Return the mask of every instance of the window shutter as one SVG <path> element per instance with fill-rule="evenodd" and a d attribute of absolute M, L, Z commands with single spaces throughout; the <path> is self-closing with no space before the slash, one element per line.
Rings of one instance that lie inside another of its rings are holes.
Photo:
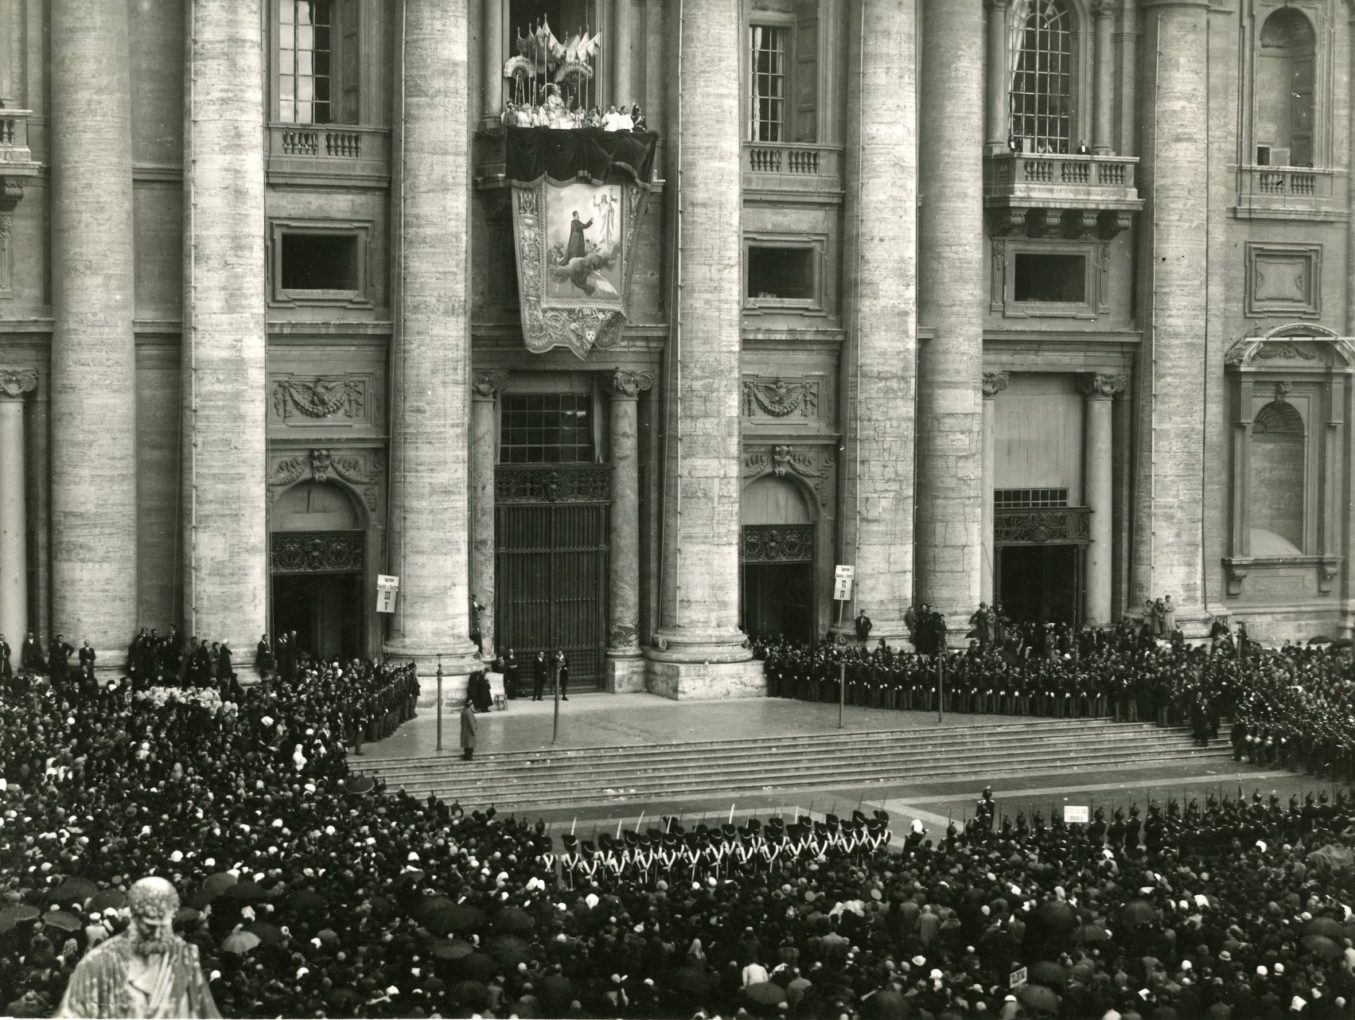
<path fill-rule="evenodd" d="M 342 0 L 340 18 L 341 26 L 340 63 L 341 110 L 337 122 L 344 124 L 357 124 L 361 122 L 359 99 L 360 95 L 361 63 L 360 34 L 360 0 Z"/>
<path fill-rule="evenodd" d="M 788 140 L 800 142 L 817 142 L 819 19 L 819 0 L 797 0 L 796 8 L 797 22 L 792 44 L 794 52 L 794 78 L 793 82 L 795 111 L 793 133 Z"/>

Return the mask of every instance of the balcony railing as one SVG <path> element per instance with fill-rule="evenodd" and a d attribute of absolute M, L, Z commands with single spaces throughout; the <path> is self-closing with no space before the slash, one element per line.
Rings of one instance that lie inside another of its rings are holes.
<path fill-rule="evenodd" d="M 821 191 L 836 192 L 842 189 L 842 149 L 838 147 L 806 143 L 776 143 L 748 142 L 744 145 L 744 189 L 771 191 L 817 192 Z"/>
<path fill-rule="evenodd" d="M 31 110 L 0 109 L 0 176 L 11 177 L 25 177 L 36 176 L 39 171 L 39 164 L 33 161 L 29 144 L 28 128 Z"/>
<path fill-rule="evenodd" d="M 1138 159 L 1134 157 L 1079 155 L 1045 155 L 1010 152 L 991 155 L 985 161 L 985 194 L 990 197 L 1025 197 L 1037 195 L 1065 201 L 1072 206 L 1086 205 L 1086 201 L 1111 203 L 1100 208 L 1115 208 L 1122 202 L 1138 202 L 1135 175 Z"/>
<path fill-rule="evenodd" d="M 272 124 L 269 128 L 269 173 L 353 177 L 384 177 L 389 174 L 390 134 L 386 129 L 354 126 L 326 125 Z"/>
<path fill-rule="evenodd" d="M 1326 220 L 1344 218 L 1347 192 L 1347 177 L 1344 171 L 1310 168 L 1267 166 L 1239 166 L 1238 171 L 1238 202 L 1235 213 L 1241 218 L 1264 218 Z"/>

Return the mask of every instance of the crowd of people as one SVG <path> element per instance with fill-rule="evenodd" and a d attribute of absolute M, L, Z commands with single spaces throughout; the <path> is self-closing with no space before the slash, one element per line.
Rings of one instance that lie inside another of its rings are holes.
<path fill-rule="evenodd" d="M 553 84 L 545 89 L 540 103 L 507 101 L 500 120 L 504 126 L 525 128 L 540 127 L 563 130 L 590 128 L 611 132 L 647 132 L 646 119 L 640 104 L 612 104 L 605 110 L 595 105 L 584 108 L 577 99 L 565 100 Z"/>
<path fill-rule="evenodd" d="M 129 925 L 127 894 L 138 877 L 162 876 L 183 900 L 174 927 L 196 949 L 208 990 L 223 1016 L 718 1016 L 1006 1018 L 1349 1017 L 1354 999 L 1355 809 L 1341 789 L 1284 805 L 1273 795 L 1159 804 L 1074 826 L 1036 815 L 1008 817 L 987 790 L 969 821 L 932 833 L 916 820 L 894 840 L 885 814 L 789 818 L 658 818 L 649 828 L 551 837 L 543 824 L 391 790 L 350 768 L 350 753 L 411 716 L 418 684 L 412 668 L 317 662 L 286 681 L 276 672 L 247 687 L 224 675 L 198 686 L 169 669 L 139 669 L 119 683 L 62 683 L 32 671 L 0 687 L 0 1008 L 16 1016 L 51 1015 L 84 952 Z M 997 647 L 947 660 L 984 682 L 972 705 L 1020 707 L 1003 685 L 1014 674 L 1088 682 L 1093 673 L 1142 672 L 1206 690 L 1247 727 L 1236 746 L 1274 746 L 1279 725 L 1303 712 L 1337 712 L 1330 724 L 1345 734 L 1350 669 L 1329 649 L 1246 656 L 1139 649 L 1135 634 L 1070 635 L 1067 651 L 1048 658 Z M 915 655 L 826 645 L 817 649 L 762 648 L 778 684 L 818 683 L 819 657 L 858 669 L 857 697 L 872 698 L 876 672 L 900 670 L 914 699 L 913 671 L 935 665 Z"/>

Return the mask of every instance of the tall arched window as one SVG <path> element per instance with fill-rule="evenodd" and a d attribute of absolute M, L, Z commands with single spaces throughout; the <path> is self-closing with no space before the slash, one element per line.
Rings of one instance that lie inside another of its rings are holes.
<path fill-rule="evenodd" d="M 1025 151 L 1067 153 L 1073 144 L 1076 27 L 1066 0 L 1018 0 L 1012 11 L 1013 71 L 1010 92 L 1010 136 L 1020 140 Z"/>
<path fill-rule="evenodd" d="M 1298 9 L 1286 7 L 1271 14 L 1262 27 L 1255 74 L 1256 117 L 1255 136 L 1259 163 L 1267 165 L 1310 166 L 1314 165 L 1314 142 L 1315 33 L 1307 17 Z"/>
<path fill-rule="evenodd" d="M 1251 551 L 1254 556 L 1294 555 L 1303 552 L 1305 515 L 1304 510 L 1305 478 L 1305 431 L 1302 417 L 1292 404 L 1277 399 L 1263 406 L 1256 414 L 1252 427 L 1251 456 Z"/>

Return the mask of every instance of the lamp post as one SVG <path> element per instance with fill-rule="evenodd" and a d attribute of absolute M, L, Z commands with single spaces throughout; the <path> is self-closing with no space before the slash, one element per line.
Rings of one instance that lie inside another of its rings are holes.
<path fill-rule="evenodd" d="M 436 710 L 436 752 L 441 753 L 442 747 L 443 705 L 442 700 L 443 678 L 443 668 L 439 657 L 436 675 L 437 690 L 436 697 L 437 701 Z"/>
<path fill-rule="evenodd" d="M 559 676 L 560 660 L 558 651 L 552 658 L 553 715 L 552 746 L 558 742 L 560 703 Z"/>

